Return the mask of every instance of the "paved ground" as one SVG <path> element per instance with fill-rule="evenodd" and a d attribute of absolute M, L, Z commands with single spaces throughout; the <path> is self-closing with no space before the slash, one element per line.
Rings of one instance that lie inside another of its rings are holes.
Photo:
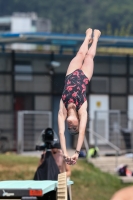
<path fill-rule="evenodd" d="M 39 157 L 40 157 L 41 153 L 41 151 L 26 151 L 22 153 L 19 155 L 26 156 Z M 74 154 L 75 150 L 76 149 L 68 149 L 67 152 L 68 150 L 68 155 L 72 156 Z"/>
<path fill-rule="evenodd" d="M 116 171 L 118 166 L 123 165 L 128 165 L 128 169 L 132 171 L 133 171 L 133 158 L 131 154 L 125 154 L 127 155 L 117 156 L 119 157 L 113 156 L 101 156 L 96 158 L 90 159 L 89 162 L 93 163 L 94 166 L 100 168 L 101 170 L 102 171 L 117 175 Z M 124 177 L 120 176 L 119 177 L 123 182 L 128 183 L 133 183 L 133 176 L 129 177 L 128 176 Z"/>

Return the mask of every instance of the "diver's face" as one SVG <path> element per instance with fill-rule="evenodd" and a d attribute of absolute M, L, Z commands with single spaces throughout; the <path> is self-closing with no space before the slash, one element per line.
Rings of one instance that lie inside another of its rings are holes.
<path fill-rule="evenodd" d="M 72 117 L 74 118 L 70 117 L 72 118 L 68 117 L 67 119 L 68 129 L 71 133 L 77 133 L 79 129 L 79 120 L 75 117 L 76 118 Z"/>
<path fill-rule="evenodd" d="M 70 132 L 71 133 L 78 133 L 79 131 L 78 130 L 78 126 L 70 126 L 72 127 L 68 127 L 68 129 Z"/>

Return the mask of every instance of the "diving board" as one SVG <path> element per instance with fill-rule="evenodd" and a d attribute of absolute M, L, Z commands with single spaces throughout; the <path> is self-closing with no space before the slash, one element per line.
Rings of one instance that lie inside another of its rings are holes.
<path fill-rule="evenodd" d="M 58 181 L 53 181 L 47 180 L 43 181 L 25 180 L 11 180 L 7 181 L 0 181 L 0 198 L 7 197 L 8 197 L 8 200 L 11 196 L 11 198 L 16 197 L 25 197 L 23 196 L 30 197 L 40 197 L 47 193 L 52 191 L 56 191 L 58 185 Z M 67 181 L 67 186 L 73 184 L 73 181 Z"/>

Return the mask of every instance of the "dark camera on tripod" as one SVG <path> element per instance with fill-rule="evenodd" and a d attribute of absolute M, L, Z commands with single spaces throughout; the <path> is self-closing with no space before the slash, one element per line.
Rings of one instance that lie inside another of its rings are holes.
<path fill-rule="evenodd" d="M 36 145 L 36 150 L 43 151 L 47 149 L 52 149 L 54 141 L 54 132 L 52 128 L 48 128 L 42 131 L 42 140 L 44 143 L 44 145 L 38 146 L 40 145 Z"/>

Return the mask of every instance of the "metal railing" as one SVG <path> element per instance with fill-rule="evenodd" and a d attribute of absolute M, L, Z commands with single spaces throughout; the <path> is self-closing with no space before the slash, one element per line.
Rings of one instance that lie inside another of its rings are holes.
<path fill-rule="evenodd" d="M 48 127 L 51 127 L 52 125 L 52 115 L 51 111 L 20 111 L 18 112 L 17 129 L 17 153 L 21 153 L 24 151 L 31 151 L 35 150 L 35 146 L 37 145 L 38 139 L 38 135 L 40 135 L 41 131 Z"/>
<path fill-rule="evenodd" d="M 115 150 L 115 155 L 116 157 L 115 162 L 115 166 L 119 165 L 118 164 L 118 155 L 120 154 L 121 150 L 121 149 L 116 146 L 105 138 L 97 133 L 95 131 L 88 128 L 87 131 L 90 132 L 91 132 L 91 133 L 97 141 L 97 138 L 101 140 L 107 145 L 111 147 L 111 148 Z M 95 141 L 96 146 L 97 144 L 97 142 Z"/>

